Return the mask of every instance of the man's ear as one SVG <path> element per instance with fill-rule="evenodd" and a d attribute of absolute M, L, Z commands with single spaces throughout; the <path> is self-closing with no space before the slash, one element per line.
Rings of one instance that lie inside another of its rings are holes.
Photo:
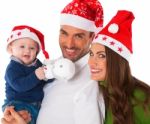
<path fill-rule="evenodd" d="M 91 36 L 91 44 L 94 39 L 95 35 L 95 34 L 96 33 L 92 33 Z"/>
<path fill-rule="evenodd" d="M 94 32 L 92 35 L 92 42 L 94 40 L 95 34 Z"/>

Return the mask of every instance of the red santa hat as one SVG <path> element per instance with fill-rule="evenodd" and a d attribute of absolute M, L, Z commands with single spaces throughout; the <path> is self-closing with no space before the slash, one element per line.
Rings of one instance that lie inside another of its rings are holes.
<path fill-rule="evenodd" d="M 124 58 L 129 61 L 130 56 L 132 53 L 132 26 L 131 26 L 133 19 L 134 21 L 134 16 L 132 12 L 125 10 L 119 10 L 115 16 L 112 19 L 97 35 L 93 41 L 94 43 L 96 42 L 104 45 L 108 47 L 120 55 Z"/>
<path fill-rule="evenodd" d="M 9 44 L 15 40 L 22 38 L 30 38 L 36 42 L 37 42 L 39 46 L 39 50 L 38 53 L 40 50 L 41 49 L 46 59 L 50 58 L 49 57 L 49 54 L 48 53 L 45 49 L 44 39 L 44 35 L 39 31 L 32 27 L 25 25 L 18 25 L 20 26 L 15 26 L 12 30 L 11 34 L 7 41 L 7 49 L 8 49 Z"/>
<path fill-rule="evenodd" d="M 76 27 L 87 31 L 96 32 L 96 33 L 100 31 L 102 29 L 103 25 L 103 9 L 100 2 L 97 0 L 74 0 L 71 2 L 62 10 L 61 15 L 60 24 L 63 25 L 68 25 Z"/>

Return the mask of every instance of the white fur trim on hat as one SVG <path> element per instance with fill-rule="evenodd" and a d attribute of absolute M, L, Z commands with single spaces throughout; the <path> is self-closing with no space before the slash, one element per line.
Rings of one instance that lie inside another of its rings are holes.
<path fill-rule="evenodd" d="M 119 41 L 115 39 L 113 39 L 113 38 L 106 35 L 99 34 L 97 38 L 93 40 L 93 43 L 99 43 L 108 47 L 120 55 L 128 61 L 129 61 L 130 57 L 132 53 L 130 52 L 128 48 Z"/>
<path fill-rule="evenodd" d="M 13 41 L 21 38 L 30 38 L 38 43 L 40 47 L 41 47 L 39 38 L 38 38 L 36 34 L 30 31 L 29 29 L 25 28 L 26 29 L 17 30 L 13 31 L 10 36 L 7 42 L 7 44 L 9 44 Z"/>
<path fill-rule="evenodd" d="M 89 20 L 85 18 L 75 15 L 69 14 L 61 14 L 60 25 L 68 25 L 79 28 L 79 29 L 83 29 L 84 30 L 93 32 L 97 33 L 103 28 L 101 27 L 96 28 L 98 27 L 96 27 L 94 21 Z"/>

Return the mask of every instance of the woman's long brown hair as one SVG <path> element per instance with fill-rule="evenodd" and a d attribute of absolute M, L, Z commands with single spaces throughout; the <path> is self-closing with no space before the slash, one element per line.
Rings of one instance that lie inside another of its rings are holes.
<path fill-rule="evenodd" d="M 146 84 L 139 80 L 133 77 L 131 74 L 129 63 L 129 62 L 122 57 L 121 56 L 110 49 L 106 47 L 105 47 L 107 63 L 107 67 L 106 80 L 105 80 L 107 85 L 108 86 L 104 87 L 101 85 L 99 85 L 101 90 L 103 91 L 104 98 L 106 107 L 106 111 L 108 107 L 110 107 L 112 112 L 113 118 L 113 124 L 134 124 L 133 108 L 132 107 L 130 99 L 133 98 L 133 93 L 136 88 L 138 88 L 142 90 L 147 94 L 150 94 L 150 87 Z M 146 104 L 148 100 L 149 103 L 149 97 L 146 97 L 145 104 Z"/>

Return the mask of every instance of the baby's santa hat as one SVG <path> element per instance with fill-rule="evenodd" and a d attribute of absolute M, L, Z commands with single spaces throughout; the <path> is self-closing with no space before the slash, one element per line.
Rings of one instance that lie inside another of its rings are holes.
<path fill-rule="evenodd" d="M 94 32 L 98 33 L 101 30 L 103 26 L 103 9 L 100 2 L 97 0 L 74 0 L 71 2 L 62 10 L 61 15 L 60 24 L 63 25 L 69 25 L 78 28 L 88 31 Z"/>
<path fill-rule="evenodd" d="M 49 54 L 48 53 L 45 49 L 44 36 L 41 32 L 32 27 L 25 25 L 18 25 L 20 26 L 15 26 L 12 30 L 11 34 L 7 41 L 7 49 L 8 49 L 9 44 L 15 40 L 23 38 L 29 38 L 33 40 L 38 43 L 39 47 L 39 50 L 38 53 L 40 50 L 41 49 L 46 59 L 50 58 L 49 57 Z"/>
<path fill-rule="evenodd" d="M 131 55 L 133 51 L 132 50 L 132 21 L 134 20 L 134 16 L 132 12 L 125 10 L 119 10 L 115 16 L 112 19 L 97 35 L 93 41 L 94 44 L 96 42 L 102 44 L 108 47 L 120 55 L 128 61 L 129 61 L 130 55 Z"/>

